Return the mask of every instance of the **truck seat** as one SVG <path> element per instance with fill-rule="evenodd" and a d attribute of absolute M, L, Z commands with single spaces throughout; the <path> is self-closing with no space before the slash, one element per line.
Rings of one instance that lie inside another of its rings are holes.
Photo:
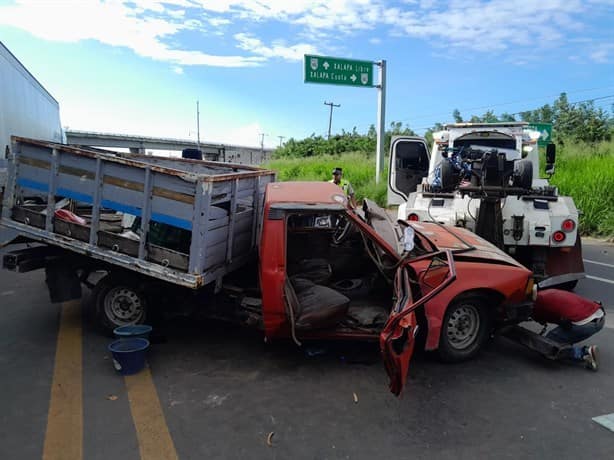
<path fill-rule="evenodd" d="M 338 292 L 325 286 L 318 285 L 307 279 L 295 277 L 286 285 L 290 287 L 289 298 L 290 307 L 293 309 L 296 330 L 307 330 L 329 328 L 336 326 L 347 314 L 349 306 L 350 299 Z"/>
<path fill-rule="evenodd" d="M 326 285 L 329 281 L 332 275 L 332 270 L 330 265 L 326 259 L 322 258 L 314 258 L 312 259 L 302 259 L 296 262 L 290 264 L 288 272 L 293 277 L 309 280 L 318 285 Z"/>

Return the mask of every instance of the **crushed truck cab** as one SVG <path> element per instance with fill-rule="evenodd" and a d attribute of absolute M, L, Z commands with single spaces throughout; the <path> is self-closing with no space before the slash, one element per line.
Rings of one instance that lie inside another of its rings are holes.
<path fill-rule="evenodd" d="M 412 221 L 431 222 L 466 228 L 485 238 L 514 257 L 534 272 L 542 288 L 554 286 L 573 287 L 577 281 L 585 276 L 581 253 L 581 244 L 578 231 L 579 213 L 571 197 L 560 195 L 556 187 L 550 186 L 548 180 L 540 177 L 539 149 L 537 143 L 538 133 L 528 129 L 527 123 L 463 123 L 446 125 L 442 131 L 434 133 L 434 142 L 430 152 L 423 138 L 400 136 L 392 139 L 388 184 L 388 203 L 399 205 L 398 218 Z M 547 147 L 545 171 L 551 175 L 554 171 L 554 144 Z"/>

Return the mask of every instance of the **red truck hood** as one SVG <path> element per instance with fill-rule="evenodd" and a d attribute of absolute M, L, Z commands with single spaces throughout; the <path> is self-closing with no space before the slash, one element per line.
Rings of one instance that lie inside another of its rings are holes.
<path fill-rule="evenodd" d="M 439 249 L 450 249 L 454 251 L 463 250 L 462 257 L 480 259 L 493 259 L 508 264 L 520 267 L 524 267 L 507 254 L 489 242 L 466 229 L 458 227 L 444 226 L 438 224 L 427 222 L 411 222 L 410 224 L 415 230 L 423 235 Z"/>

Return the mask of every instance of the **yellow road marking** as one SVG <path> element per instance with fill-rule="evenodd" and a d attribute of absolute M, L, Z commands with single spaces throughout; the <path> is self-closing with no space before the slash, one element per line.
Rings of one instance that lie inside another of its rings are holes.
<path fill-rule="evenodd" d="M 159 459 L 170 460 L 178 459 L 174 444 L 169 432 L 152 377 L 149 368 L 145 369 L 136 375 L 125 376 L 131 412 L 137 435 L 141 460 Z"/>
<path fill-rule="evenodd" d="M 54 371 L 51 390 L 51 396 L 43 452 L 42 460 L 81 460 L 83 456 L 83 419 L 82 396 L 82 337 L 81 314 L 81 300 L 75 300 L 61 303 L 61 315 L 57 341 Z"/>

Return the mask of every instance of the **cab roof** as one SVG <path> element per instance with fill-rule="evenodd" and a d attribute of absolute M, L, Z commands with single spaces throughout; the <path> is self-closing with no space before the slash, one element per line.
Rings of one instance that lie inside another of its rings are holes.
<path fill-rule="evenodd" d="M 274 204 L 290 203 L 310 205 L 316 204 L 321 205 L 330 205 L 334 207 L 345 207 L 347 202 L 345 195 L 342 189 L 334 183 L 314 181 L 310 182 L 306 181 L 294 181 L 290 182 L 275 182 L 267 185 L 266 195 L 267 203 Z"/>
<path fill-rule="evenodd" d="M 485 123 L 477 123 L 465 122 L 463 123 L 453 123 L 444 125 L 444 129 L 457 128 L 493 128 L 500 127 L 498 128 L 509 127 L 524 127 L 530 124 L 527 122 L 507 122 Z"/>

